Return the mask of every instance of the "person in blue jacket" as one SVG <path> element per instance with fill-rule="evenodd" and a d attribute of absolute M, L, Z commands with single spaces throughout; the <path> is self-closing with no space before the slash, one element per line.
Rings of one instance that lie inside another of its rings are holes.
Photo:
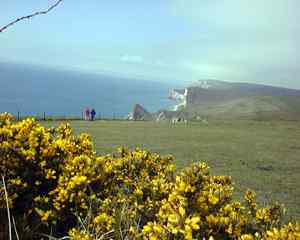
<path fill-rule="evenodd" d="M 96 112 L 94 108 L 92 109 L 90 115 L 91 113 L 91 120 L 93 121 L 95 118 Z"/>

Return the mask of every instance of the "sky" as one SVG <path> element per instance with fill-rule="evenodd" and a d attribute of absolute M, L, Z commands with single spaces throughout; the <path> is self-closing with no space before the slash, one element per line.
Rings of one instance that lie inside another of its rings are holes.
<path fill-rule="evenodd" d="M 92 0 L 64 0 L 60 5 L 47 15 L 40 16 L 17 24 L 0 34 L 0 62 L 24 63 L 39 66 L 93 73 L 110 74 L 116 76 L 158 81 L 173 83 L 177 82 L 188 83 L 200 79 L 214 79 L 241 82 L 252 82 L 300 89 L 300 10 L 300 0 L 294 0 L 131 0 L 112 0 L 108 1 Z M 0 27 L 18 17 L 46 9 L 56 1 L 53 0 L 0 0 Z"/>

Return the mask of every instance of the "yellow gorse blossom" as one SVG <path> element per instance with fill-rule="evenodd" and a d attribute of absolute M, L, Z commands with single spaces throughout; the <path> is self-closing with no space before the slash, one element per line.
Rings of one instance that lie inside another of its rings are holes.
<path fill-rule="evenodd" d="M 300 239 L 300 224 L 298 223 L 290 223 L 280 228 L 274 228 L 270 230 L 267 230 L 262 239 L 265 240 L 285 240 L 283 239 L 292 240 L 296 240 Z"/>
<path fill-rule="evenodd" d="M 59 236 L 69 236 L 75 240 L 114 239 L 184 239 L 188 240 L 199 239 L 213 239 L 267 240 L 284 239 L 299 240 L 300 236 L 298 223 L 290 223 L 281 227 L 280 219 L 283 212 L 281 205 L 277 204 L 260 208 L 255 201 L 255 193 L 250 191 L 245 192 L 244 203 L 233 200 L 233 187 L 231 178 L 224 176 L 211 176 L 207 164 L 197 163 L 177 173 L 171 156 L 161 156 L 142 149 L 128 150 L 124 148 L 118 148 L 118 154 L 110 155 L 96 155 L 90 136 L 86 134 L 74 136 L 70 124 L 63 124 L 55 128 L 45 128 L 32 118 L 15 122 L 10 114 L 0 114 L 0 174 L 6 178 L 9 204 L 13 215 L 17 212 L 26 218 L 29 228 L 39 232 L 48 229 L 56 229 L 53 234 Z M 0 206 L 6 206 L 4 191 L 0 183 Z"/>

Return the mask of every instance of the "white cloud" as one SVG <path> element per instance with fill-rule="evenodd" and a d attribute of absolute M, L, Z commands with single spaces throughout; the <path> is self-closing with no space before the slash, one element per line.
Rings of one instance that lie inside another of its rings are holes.
<path fill-rule="evenodd" d="M 124 62 L 135 63 L 139 63 L 144 62 L 144 58 L 142 56 L 134 55 L 122 55 L 120 58 L 120 60 Z"/>

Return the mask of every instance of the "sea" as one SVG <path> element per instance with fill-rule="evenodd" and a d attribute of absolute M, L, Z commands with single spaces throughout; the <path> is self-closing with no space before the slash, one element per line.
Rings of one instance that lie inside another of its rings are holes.
<path fill-rule="evenodd" d="M 141 104 L 148 112 L 155 112 L 162 109 L 172 109 L 175 103 L 168 99 L 169 91 L 173 88 L 178 87 L 171 84 L 163 83 L 156 81 L 147 81 L 139 79 L 133 79 L 84 73 L 72 71 L 57 70 L 22 64 L 0 63 L 0 112 L 9 112 L 14 115 L 25 116 L 35 116 L 40 117 L 44 115 L 50 116 L 73 117 L 81 117 L 84 110 L 87 107 L 95 109 L 98 117 L 109 118 L 124 118 L 131 112 L 135 104 Z"/>

